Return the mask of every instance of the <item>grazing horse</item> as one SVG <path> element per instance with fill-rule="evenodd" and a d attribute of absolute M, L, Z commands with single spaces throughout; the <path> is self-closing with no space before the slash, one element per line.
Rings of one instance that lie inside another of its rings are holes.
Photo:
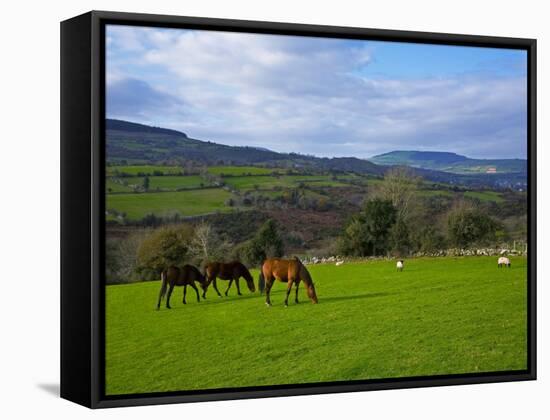
<path fill-rule="evenodd" d="M 504 257 L 500 257 L 498 260 L 498 267 L 501 268 L 502 266 L 506 266 L 509 268 L 511 268 L 511 263 L 509 259 L 510 258 Z"/>
<path fill-rule="evenodd" d="M 398 260 L 396 266 L 397 270 L 399 271 L 403 271 L 404 267 L 404 261 L 402 260 Z"/>
<path fill-rule="evenodd" d="M 233 282 L 236 284 L 238 295 L 241 295 L 239 280 L 242 276 L 246 281 L 250 292 L 255 292 L 255 287 L 253 278 L 248 269 L 243 264 L 237 261 L 227 263 L 215 262 L 206 264 L 205 269 L 205 274 L 208 282 L 208 286 L 211 282 L 219 297 L 222 297 L 217 287 L 216 279 L 218 278 L 222 280 L 229 280 L 229 284 L 225 292 L 225 296 L 228 296 L 228 292 Z M 205 298 L 206 290 L 204 288 L 203 298 Z"/>
<path fill-rule="evenodd" d="M 260 292 L 266 291 L 266 305 L 271 306 L 270 295 L 271 288 L 275 280 L 287 283 L 287 288 L 285 302 L 285 306 L 288 306 L 288 300 L 293 284 L 295 284 L 295 303 L 298 303 L 298 289 L 300 281 L 303 281 L 307 291 L 308 296 L 313 303 L 318 303 L 317 297 L 312 279 L 307 269 L 296 256 L 292 259 L 285 259 L 271 258 L 264 261 L 260 271 L 259 286 Z"/>
<path fill-rule="evenodd" d="M 184 286 L 183 304 L 186 304 L 186 294 L 188 285 L 194 289 L 197 295 L 197 301 L 200 302 L 199 291 L 195 285 L 195 281 L 199 282 L 204 293 L 209 285 L 205 277 L 195 266 L 189 265 L 185 265 L 181 267 L 172 266 L 166 269 L 161 272 L 161 278 L 162 284 L 157 305 L 157 310 L 159 310 L 161 302 L 166 293 L 168 285 L 169 285 L 168 293 L 166 301 L 166 307 L 171 310 L 170 299 L 174 286 Z"/>

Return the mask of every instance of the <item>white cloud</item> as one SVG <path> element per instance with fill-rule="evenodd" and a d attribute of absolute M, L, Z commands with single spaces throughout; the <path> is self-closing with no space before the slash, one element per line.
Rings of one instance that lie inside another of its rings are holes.
<path fill-rule="evenodd" d="M 146 29 L 133 28 L 129 31 L 119 29 L 109 33 L 113 45 L 109 78 L 120 82 L 121 76 L 144 79 L 156 92 L 162 92 L 178 99 L 182 103 L 180 115 L 173 101 L 167 104 L 170 109 L 170 119 L 160 101 L 154 101 L 155 108 L 141 109 L 141 116 L 149 112 L 149 120 L 161 119 L 172 128 L 181 129 L 194 137 L 230 144 L 263 146 L 280 151 L 289 151 L 329 156 L 353 156 L 364 157 L 394 149 L 450 150 L 475 156 L 494 150 L 490 157 L 508 155 L 525 156 L 525 142 L 526 83 L 524 78 L 495 78 L 467 75 L 419 80 L 370 79 L 363 75 L 373 56 L 368 43 L 338 40 L 219 32 Z"/>

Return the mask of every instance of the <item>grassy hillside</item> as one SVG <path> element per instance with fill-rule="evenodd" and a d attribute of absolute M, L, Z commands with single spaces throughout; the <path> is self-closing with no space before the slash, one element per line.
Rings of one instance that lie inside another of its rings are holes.
<path fill-rule="evenodd" d="M 272 292 L 273 308 L 264 306 L 264 297 L 246 292 L 239 298 L 233 287 L 229 298 L 219 299 L 211 288 L 205 301 L 197 303 L 193 291 L 188 291 L 188 305 L 181 305 L 182 288 L 176 288 L 172 297 L 172 310 L 154 310 L 161 282 L 108 286 L 106 292 L 106 394 L 118 394 L 298 383 L 526 369 L 526 260 L 519 258 L 512 259 L 512 269 L 497 269 L 495 258 L 471 257 L 407 260 L 405 272 L 397 273 L 393 260 L 355 264 L 309 266 L 319 297 L 319 305 L 310 304 L 302 289 L 300 293 L 301 304 L 282 307 L 285 285 L 277 283 Z"/>
<path fill-rule="evenodd" d="M 472 159 L 455 153 L 441 152 L 401 151 L 394 151 L 372 157 L 368 160 L 380 165 L 404 165 L 432 170 L 442 171 L 459 174 L 483 174 L 492 168 L 496 170 L 496 173 L 525 173 L 527 168 L 527 163 L 525 159 Z"/>
<path fill-rule="evenodd" d="M 110 165 L 121 164 L 154 164 L 170 162 L 170 164 L 198 163 L 210 166 L 237 166 L 249 169 L 249 174 L 256 175 L 270 171 L 269 167 L 324 172 L 332 171 L 381 176 L 386 172 L 388 165 L 408 165 L 419 175 L 430 181 L 464 185 L 472 187 L 511 188 L 517 189 L 526 187 L 526 161 L 521 159 L 511 160 L 480 160 L 470 159 L 453 153 L 439 152 L 399 151 L 376 156 L 369 160 L 353 157 L 323 158 L 284 151 L 279 152 L 255 147 L 231 146 L 190 138 L 184 133 L 173 130 L 108 119 L 106 123 L 106 158 Z M 497 173 L 486 174 L 487 170 L 495 167 Z M 233 175 L 245 175 L 241 172 Z"/>

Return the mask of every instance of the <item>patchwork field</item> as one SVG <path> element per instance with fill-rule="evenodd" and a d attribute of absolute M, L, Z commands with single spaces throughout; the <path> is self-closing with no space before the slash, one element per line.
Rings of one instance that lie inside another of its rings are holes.
<path fill-rule="evenodd" d="M 265 176 L 236 176 L 224 179 L 226 183 L 236 189 L 244 190 L 261 189 L 284 188 L 297 188 L 301 183 L 313 186 L 343 186 L 348 185 L 341 182 L 331 180 L 329 176 L 283 176 L 279 177 Z"/>
<path fill-rule="evenodd" d="M 106 167 L 106 176 L 113 176 L 119 173 L 125 174 L 131 176 L 137 176 L 141 174 L 151 176 L 156 174 L 154 173 L 161 173 L 165 175 L 176 175 L 181 173 L 182 169 L 181 167 L 173 166 L 151 165 L 130 165 L 126 166 L 110 166 Z"/>
<path fill-rule="evenodd" d="M 244 296 L 238 297 L 234 285 L 228 298 L 218 298 L 211 288 L 205 300 L 198 303 L 192 289 L 188 290 L 186 306 L 181 303 L 183 288 L 176 288 L 172 297 L 172 310 L 154 310 L 161 281 L 108 286 L 106 292 L 106 394 L 119 394 L 312 382 L 514 370 L 526 369 L 526 259 L 513 257 L 511 269 L 498 269 L 493 257 L 407 259 L 405 271 L 396 273 L 394 261 L 308 266 L 316 285 L 320 304 L 312 305 L 301 288 L 300 295 L 301 303 L 283 307 L 285 284 L 277 283 L 272 290 L 273 307 L 265 307 L 264 296 L 246 291 L 245 281 L 240 281 Z M 219 281 L 220 291 L 228 282 Z"/>
<path fill-rule="evenodd" d="M 153 213 L 157 215 L 162 215 L 169 211 L 177 211 L 183 216 L 189 216 L 209 213 L 217 211 L 228 211 L 232 208 L 224 206 L 224 202 L 232 195 L 228 192 L 219 188 L 209 188 L 196 190 L 152 193 L 118 194 L 107 194 L 107 209 L 115 209 L 119 212 L 124 212 L 130 220 L 137 220 L 142 218 L 149 213 Z"/>
<path fill-rule="evenodd" d="M 234 176 L 257 175 L 268 175 L 278 171 L 284 173 L 284 169 L 268 168 L 261 167 L 255 166 L 212 166 L 208 168 L 208 172 L 214 175 L 224 176 Z"/>
<path fill-rule="evenodd" d="M 372 176 L 362 176 L 352 173 L 341 173 L 334 175 L 322 172 L 317 174 L 293 172 L 290 176 L 282 169 L 253 166 L 213 166 L 193 169 L 193 174 L 184 175 L 185 168 L 176 166 L 148 165 L 131 165 L 127 166 L 107 166 L 106 186 L 108 210 L 107 220 L 125 223 L 137 222 L 144 216 L 151 213 L 159 217 L 179 212 L 184 215 L 193 216 L 219 211 L 224 212 L 231 211 L 231 207 L 226 205 L 227 198 L 232 198 L 234 203 L 242 199 L 242 194 L 259 193 L 271 199 L 276 199 L 285 193 L 300 188 L 301 194 L 310 196 L 324 190 L 325 201 L 338 201 L 341 197 L 338 188 L 354 189 L 356 194 L 365 194 L 380 187 L 383 178 Z M 426 182 L 417 189 L 417 197 L 452 200 L 465 198 L 483 204 L 513 205 L 519 193 L 512 195 L 490 190 L 453 190 L 450 185 Z M 211 188 L 225 184 L 232 192 Z M 200 205 L 195 202 L 197 197 L 207 197 L 206 201 Z M 178 192 L 173 197 L 157 195 L 161 192 L 171 193 Z M 144 188 L 146 175 L 149 180 L 148 188 Z M 355 204 L 361 201 L 357 198 Z M 196 192 L 184 190 L 197 190 Z"/>

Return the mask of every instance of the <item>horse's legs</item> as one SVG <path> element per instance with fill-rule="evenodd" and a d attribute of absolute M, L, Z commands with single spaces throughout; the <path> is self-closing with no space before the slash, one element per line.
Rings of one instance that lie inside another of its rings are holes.
<path fill-rule="evenodd" d="M 170 284 L 170 285 L 167 296 L 166 307 L 169 309 L 171 309 L 170 304 L 170 298 L 174 288 L 174 284 Z"/>
<path fill-rule="evenodd" d="M 221 296 L 221 295 L 217 287 L 217 280 L 215 276 L 212 281 L 212 282 L 214 289 L 218 295 L 220 298 Z"/>
<path fill-rule="evenodd" d="M 241 294 L 239 283 L 239 278 L 238 276 L 235 280 L 236 287 L 238 292 L 238 295 L 242 295 Z"/>
<path fill-rule="evenodd" d="M 187 284 L 185 284 L 184 287 L 183 300 L 183 304 L 186 304 L 186 296 L 187 288 Z"/>
<path fill-rule="evenodd" d="M 265 284 L 266 298 L 266 302 L 265 302 L 267 306 L 271 306 L 270 293 L 271 288 L 274 281 L 272 277 L 269 277 L 265 279 Z"/>
<path fill-rule="evenodd" d="M 298 298 L 298 290 L 300 281 L 298 281 L 294 284 L 296 285 L 295 288 L 295 303 L 297 304 L 299 303 Z"/>
<path fill-rule="evenodd" d="M 160 308 L 161 303 L 162 299 L 166 293 L 167 287 L 167 281 L 163 279 L 159 295 L 157 306 L 157 310 L 161 309 Z"/>
<path fill-rule="evenodd" d="M 233 278 L 232 277 L 229 281 L 229 284 L 225 292 L 225 296 L 228 296 L 228 292 L 233 282 Z"/>
<path fill-rule="evenodd" d="M 200 302 L 200 297 L 198 289 L 195 284 L 196 283 L 192 282 L 189 285 L 195 290 L 197 297 L 197 302 Z"/>
<path fill-rule="evenodd" d="M 285 301 L 285 307 L 288 306 L 288 298 L 291 291 L 292 287 L 294 281 L 291 279 L 289 279 L 287 283 L 287 287 Z"/>

